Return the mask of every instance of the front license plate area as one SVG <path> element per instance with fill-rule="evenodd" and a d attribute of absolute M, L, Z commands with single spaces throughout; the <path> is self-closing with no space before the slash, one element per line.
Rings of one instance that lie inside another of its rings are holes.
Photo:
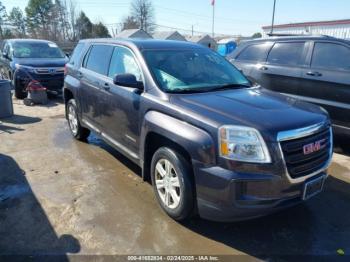
<path fill-rule="evenodd" d="M 303 191 L 303 195 L 301 199 L 306 200 L 316 195 L 322 191 L 323 189 L 324 182 L 326 178 L 326 176 L 322 176 L 315 179 L 305 183 Z"/>

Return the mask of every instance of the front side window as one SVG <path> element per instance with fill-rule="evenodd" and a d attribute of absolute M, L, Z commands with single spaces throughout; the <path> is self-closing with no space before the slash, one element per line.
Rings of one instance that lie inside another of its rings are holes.
<path fill-rule="evenodd" d="M 143 55 L 147 64 L 160 88 L 166 92 L 200 92 L 211 91 L 227 87 L 228 88 L 240 88 L 250 86 L 249 81 L 230 63 L 218 54 L 208 49 L 176 49 L 172 50 L 144 50 Z"/>
<path fill-rule="evenodd" d="M 270 48 L 272 44 L 270 43 L 264 43 L 260 44 L 257 44 L 251 45 L 247 47 L 240 53 L 236 59 L 239 61 L 240 60 L 250 61 L 255 62 L 261 62 L 266 60 L 267 53 Z"/>
<path fill-rule="evenodd" d="M 110 61 L 113 50 L 113 46 L 107 45 L 93 45 L 90 50 L 88 54 L 88 56 L 84 61 L 84 66 L 88 69 L 103 75 L 107 75 Z"/>
<path fill-rule="evenodd" d="M 119 74 L 124 74 L 126 73 L 135 75 L 138 81 L 142 81 L 142 76 L 141 71 L 132 53 L 129 49 L 122 47 L 115 47 L 113 53 L 109 69 L 108 76 L 112 78 L 116 75 Z"/>
<path fill-rule="evenodd" d="M 339 44 L 327 43 L 315 43 L 311 66 L 314 67 L 320 67 L 332 69 L 345 69 L 350 70 L 350 49 L 344 46 Z"/>
<path fill-rule="evenodd" d="M 61 50 L 55 43 L 47 42 L 14 42 L 13 45 L 13 56 L 17 58 L 63 58 L 66 56 L 65 55 Z"/>
<path fill-rule="evenodd" d="M 300 62 L 304 48 L 305 42 L 279 43 L 277 42 L 273 47 L 268 56 L 268 60 L 267 61 L 272 64 L 285 65 L 290 66 L 294 66 L 300 64 Z"/>

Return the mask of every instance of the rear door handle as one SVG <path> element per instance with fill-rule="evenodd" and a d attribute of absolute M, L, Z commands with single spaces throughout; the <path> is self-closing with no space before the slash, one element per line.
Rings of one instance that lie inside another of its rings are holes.
<path fill-rule="evenodd" d="M 269 70 L 268 69 L 268 67 L 264 66 L 261 66 L 259 69 L 263 71 Z"/>
<path fill-rule="evenodd" d="M 79 79 L 83 78 L 83 74 L 80 72 L 78 72 L 77 75 L 78 79 Z"/>
<path fill-rule="evenodd" d="M 311 72 L 307 72 L 306 75 L 319 77 L 323 75 L 321 74 L 323 73 L 317 72 L 309 71 Z"/>

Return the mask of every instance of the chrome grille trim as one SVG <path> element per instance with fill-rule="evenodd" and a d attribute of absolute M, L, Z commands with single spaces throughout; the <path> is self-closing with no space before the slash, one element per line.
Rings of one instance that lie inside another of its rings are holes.
<path fill-rule="evenodd" d="M 283 131 L 279 132 L 277 136 L 278 145 L 284 166 L 286 177 L 288 178 L 289 182 L 294 184 L 303 182 L 307 179 L 320 173 L 326 170 L 329 166 L 331 162 L 333 153 L 333 132 L 332 128 L 330 124 L 325 122 L 321 123 L 307 127 L 293 130 Z M 282 141 L 286 141 L 293 140 L 301 138 L 315 134 L 327 128 L 329 129 L 330 138 L 329 139 L 330 143 L 329 154 L 329 158 L 326 162 L 324 166 L 318 170 L 308 175 L 296 178 L 292 178 L 289 173 L 288 170 L 281 144 Z"/>

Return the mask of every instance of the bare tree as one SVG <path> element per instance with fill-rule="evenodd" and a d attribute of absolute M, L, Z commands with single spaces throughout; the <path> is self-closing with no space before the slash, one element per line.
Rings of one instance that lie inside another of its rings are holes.
<path fill-rule="evenodd" d="M 152 2 L 149 0 L 133 0 L 133 1 L 131 5 L 131 14 L 136 20 L 139 26 L 139 28 L 147 32 L 148 33 L 152 34 L 155 28 L 154 23 L 155 17 L 154 12 L 154 8 Z"/>
<path fill-rule="evenodd" d="M 140 27 L 138 22 L 136 18 L 132 16 L 128 16 L 124 18 L 122 22 L 122 30 L 132 29 L 136 29 Z"/>
<path fill-rule="evenodd" d="M 69 37 L 71 41 L 76 41 L 77 39 L 78 32 L 77 29 L 77 25 L 76 23 L 78 15 L 77 12 L 77 6 L 75 0 L 68 0 L 68 4 L 67 4 L 69 20 L 70 28 L 70 37 Z"/>

